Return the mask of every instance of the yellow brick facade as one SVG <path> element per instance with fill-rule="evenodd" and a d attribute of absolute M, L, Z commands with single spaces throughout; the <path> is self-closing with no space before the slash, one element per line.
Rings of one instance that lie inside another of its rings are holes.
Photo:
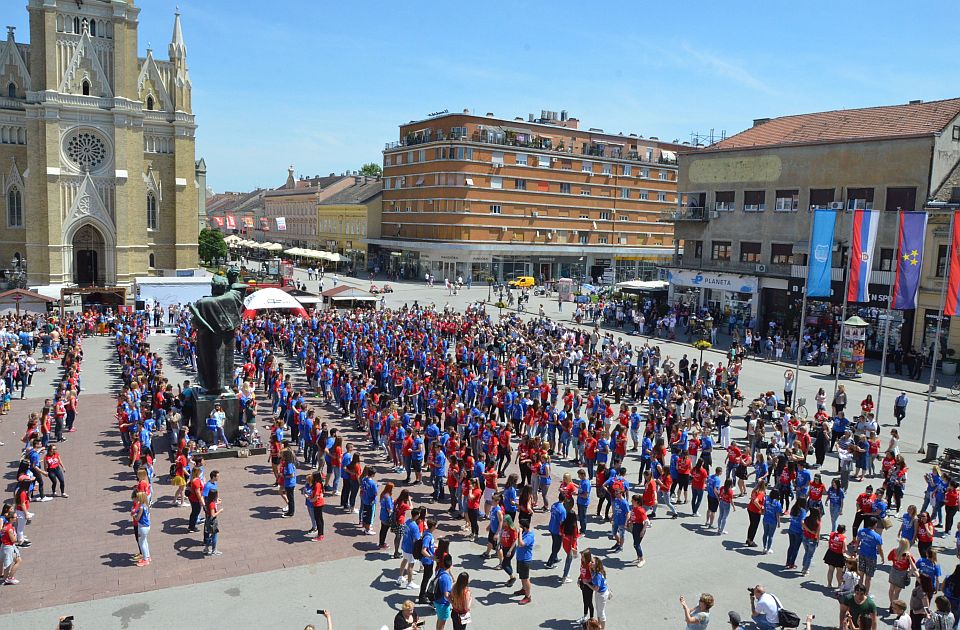
<path fill-rule="evenodd" d="M 27 259 L 29 285 L 64 284 L 124 285 L 139 276 L 197 267 L 197 187 L 195 153 L 195 123 L 191 101 L 191 85 L 179 13 L 175 17 L 166 60 L 156 60 L 152 49 L 138 57 L 139 7 L 132 1 L 29 0 L 30 44 L 18 43 L 12 28 L 0 46 L 0 204 L 0 270 L 18 255 Z"/>

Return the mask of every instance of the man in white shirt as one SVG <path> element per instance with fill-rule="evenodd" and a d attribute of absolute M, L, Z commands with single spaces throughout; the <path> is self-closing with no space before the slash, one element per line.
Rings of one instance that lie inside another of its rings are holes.
<path fill-rule="evenodd" d="M 772 594 L 766 593 L 763 586 L 757 585 L 753 589 L 750 595 L 751 603 L 751 616 L 756 626 L 760 630 L 776 630 L 779 625 L 779 611 L 780 607 L 776 599 Z"/>

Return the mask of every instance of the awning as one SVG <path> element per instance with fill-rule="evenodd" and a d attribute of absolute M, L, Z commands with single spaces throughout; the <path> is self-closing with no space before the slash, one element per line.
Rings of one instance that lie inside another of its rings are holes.
<path fill-rule="evenodd" d="M 465 181 L 466 185 L 469 186 L 473 186 L 474 184 L 474 183 L 472 178 L 466 178 Z"/>
<path fill-rule="evenodd" d="M 677 156 L 676 152 L 667 150 L 661 150 L 661 157 L 666 160 L 670 160 L 675 161 L 677 160 Z"/>
<path fill-rule="evenodd" d="M 617 283 L 615 288 L 625 291 L 647 292 L 660 291 L 666 291 L 669 287 L 669 283 L 665 281 L 653 280 L 655 281 L 644 281 L 635 280 Z"/>

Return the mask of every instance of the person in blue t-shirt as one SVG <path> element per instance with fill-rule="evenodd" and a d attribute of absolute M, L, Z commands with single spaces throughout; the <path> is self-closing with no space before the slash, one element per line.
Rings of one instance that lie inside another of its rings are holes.
<path fill-rule="evenodd" d="M 413 555 L 415 543 L 421 538 L 421 534 L 420 523 L 423 519 L 423 513 L 422 508 L 417 508 L 412 512 L 410 517 L 404 524 L 401 531 L 401 542 L 400 547 L 402 554 L 402 559 L 400 569 L 400 575 L 398 579 L 398 585 L 404 588 L 416 588 L 413 584 L 414 555 Z"/>
<path fill-rule="evenodd" d="M 364 471 L 360 487 L 360 523 L 363 529 L 364 534 L 369 535 L 374 534 L 372 527 L 374 508 L 379 490 L 378 485 L 374 478 L 376 473 L 373 468 L 368 466 Z"/>
<path fill-rule="evenodd" d="M 530 524 L 527 522 L 521 525 L 521 532 L 517 542 L 516 558 L 517 562 L 517 572 L 521 582 L 521 589 L 513 594 L 524 596 L 519 603 L 523 605 L 531 602 L 530 564 L 533 558 L 533 551 L 535 543 L 535 535 L 530 529 Z"/>
<path fill-rule="evenodd" d="M 630 507 L 624 495 L 624 493 L 618 490 L 614 490 L 613 509 L 612 530 L 615 543 L 611 551 L 615 553 L 621 551 L 623 546 L 627 519 L 630 511 Z"/>
<path fill-rule="evenodd" d="M 883 562 L 882 536 L 874 528 L 876 521 L 871 517 L 866 518 L 863 527 L 857 532 L 858 554 L 858 569 L 862 577 L 862 582 L 869 592 L 870 584 L 878 562 Z"/>
<path fill-rule="evenodd" d="M 287 510 L 280 516 L 284 518 L 294 517 L 295 507 L 294 493 L 296 486 L 296 478 L 297 476 L 296 467 L 293 461 L 293 453 L 288 449 L 282 452 L 283 469 L 283 482 L 287 505 Z"/>
<path fill-rule="evenodd" d="M 421 541 L 421 556 L 419 559 L 423 568 L 423 575 L 420 587 L 418 602 L 422 604 L 429 604 L 430 600 L 427 596 L 427 586 L 433 575 L 436 561 L 436 539 L 434 533 L 437 523 L 436 519 L 431 518 L 426 521 L 427 528 L 422 537 Z"/>
<path fill-rule="evenodd" d="M 796 568 L 796 561 L 803 537 L 803 531 L 802 524 L 807 515 L 806 502 L 805 498 L 801 497 L 796 500 L 790 511 L 788 532 L 789 544 L 787 552 L 786 569 L 792 569 Z"/>
<path fill-rule="evenodd" d="M 445 555 L 440 561 L 440 568 L 437 575 L 436 591 L 434 597 L 434 606 L 437 616 L 437 622 L 436 626 L 437 630 L 442 630 L 445 626 L 446 622 L 451 618 L 452 609 L 450 599 L 454 583 L 450 570 L 452 563 L 452 559 L 449 555 Z"/>
<path fill-rule="evenodd" d="M 557 500 L 550 508 L 550 517 L 548 525 L 548 530 L 551 536 L 552 542 L 551 553 L 546 563 L 546 568 L 551 569 L 559 560 L 558 555 L 562 545 L 561 526 L 566 517 L 568 510 L 566 506 L 561 500 Z"/>
<path fill-rule="evenodd" d="M 585 535 L 586 531 L 586 520 L 590 504 L 591 482 L 587 477 L 586 471 L 581 468 L 578 472 L 577 498 L 576 503 L 581 535 Z"/>
<path fill-rule="evenodd" d="M 764 553 L 771 553 L 772 543 L 776 532 L 779 527 L 781 515 L 784 510 L 780 501 L 780 495 L 778 490 L 772 489 L 764 504 L 764 511 L 762 519 L 763 529 L 763 549 Z"/>

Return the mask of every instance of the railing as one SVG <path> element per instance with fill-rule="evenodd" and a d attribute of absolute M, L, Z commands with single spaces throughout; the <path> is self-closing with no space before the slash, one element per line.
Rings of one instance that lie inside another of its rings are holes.
<path fill-rule="evenodd" d="M 708 215 L 705 208 L 701 207 L 691 207 L 684 207 L 672 213 L 672 219 L 675 221 L 689 221 L 696 222 L 708 220 Z"/>

